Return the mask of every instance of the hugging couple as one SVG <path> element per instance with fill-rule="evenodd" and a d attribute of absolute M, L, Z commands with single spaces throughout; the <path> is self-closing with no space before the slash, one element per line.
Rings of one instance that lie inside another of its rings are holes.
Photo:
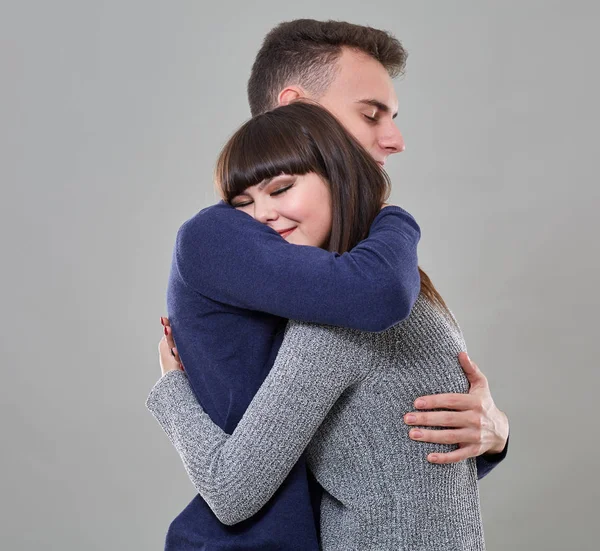
<path fill-rule="evenodd" d="M 494 404 L 485 376 L 468 357 L 459 324 L 426 273 L 418 265 L 419 224 L 402 207 L 386 203 L 392 187 L 384 166 L 389 155 L 404 151 L 404 139 L 394 121 L 399 106 L 392 79 L 403 72 L 407 55 L 400 42 L 388 32 L 344 22 L 301 19 L 282 23 L 268 33 L 254 63 L 247 88 L 252 117 L 228 140 L 216 163 L 215 182 L 223 200 L 188 219 L 177 233 L 167 294 L 168 318 L 161 318 L 164 334 L 158 346 L 162 375 L 145 402 L 178 452 L 198 494 L 168 527 L 166 550 L 346 551 L 351 550 L 485 550 L 477 483 L 507 455 L 508 419 Z"/>

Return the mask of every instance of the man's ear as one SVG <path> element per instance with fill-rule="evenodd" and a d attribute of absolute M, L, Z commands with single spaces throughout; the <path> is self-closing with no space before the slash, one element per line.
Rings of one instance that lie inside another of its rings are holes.
<path fill-rule="evenodd" d="M 307 97 L 307 95 L 303 89 L 298 86 L 294 85 L 292 86 L 288 86 L 281 90 L 278 96 L 278 106 L 287 105 L 303 97 Z"/>

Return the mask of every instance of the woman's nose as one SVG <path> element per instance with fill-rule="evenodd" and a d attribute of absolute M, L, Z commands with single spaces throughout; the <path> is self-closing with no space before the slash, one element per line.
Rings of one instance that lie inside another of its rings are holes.
<path fill-rule="evenodd" d="M 274 207 L 271 203 L 267 201 L 268 202 L 260 202 L 262 203 L 255 202 L 255 219 L 260 222 L 264 224 L 277 219 L 278 215 Z"/>

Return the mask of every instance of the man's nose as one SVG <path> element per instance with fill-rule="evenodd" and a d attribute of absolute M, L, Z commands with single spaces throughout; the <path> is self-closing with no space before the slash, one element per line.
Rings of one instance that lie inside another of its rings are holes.
<path fill-rule="evenodd" d="M 403 136 L 398 127 L 393 122 L 384 128 L 380 136 L 379 143 L 380 147 L 388 151 L 388 154 L 398 153 L 405 150 L 405 144 Z"/>

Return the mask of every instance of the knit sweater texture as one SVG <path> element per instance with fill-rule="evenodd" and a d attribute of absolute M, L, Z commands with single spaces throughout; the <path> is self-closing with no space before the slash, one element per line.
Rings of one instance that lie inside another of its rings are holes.
<path fill-rule="evenodd" d="M 430 394 L 467 392 L 469 385 L 456 356 L 467 348 L 460 330 L 454 319 L 420 294 L 408 319 L 380 333 L 293 321 L 289 321 L 276 362 L 231 436 L 215 424 L 199 404 L 184 372 L 172 371 L 163 376 L 152 389 L 146 404 L 178 451 L 192 482 L 222 523 L 235 524 L 256 514 L 272 497 L 305 450 L 310 469 L 324 490 L 321 506 L 321 546 L 323 551 L 374 550 L 446 551 L 485 550 L 480 510 L 475 459 L 444 465 L 431 464 L 425 459 L 429 452 L 448 452 L 457 446 L 411 441 L 403 419 L 417 397 Z"/>

